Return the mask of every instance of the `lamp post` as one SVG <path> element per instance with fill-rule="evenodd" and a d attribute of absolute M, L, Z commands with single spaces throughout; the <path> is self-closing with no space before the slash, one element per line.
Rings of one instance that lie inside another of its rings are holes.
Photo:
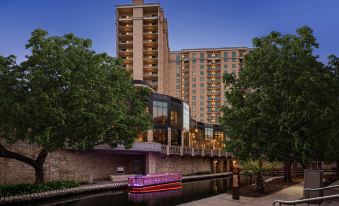
<path fill-rule="evenodd" d="M 236 160 L 233 160 L 232 163 L 232 197 L 234 200 L 238 200 L 240 199 L 239 190 L 240 174 L 240 170 L 239 165 L 238 165 Z"/>

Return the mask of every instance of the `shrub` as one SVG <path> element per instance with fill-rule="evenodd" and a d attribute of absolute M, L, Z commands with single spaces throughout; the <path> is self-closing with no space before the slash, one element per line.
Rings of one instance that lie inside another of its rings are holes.
<path fill-rule="evenodd" d="M 7 196 L 18 195 L 35 193 L 48 191 L 55 190 L 71 188 L 78 187 L 80 186 L 80 183 L 76 181 L 68 180 L 65 180 L 61 181 L 53 181 L 41 184 L 26 184 L 6 185 L 0 185 L 0 197 Z"/>

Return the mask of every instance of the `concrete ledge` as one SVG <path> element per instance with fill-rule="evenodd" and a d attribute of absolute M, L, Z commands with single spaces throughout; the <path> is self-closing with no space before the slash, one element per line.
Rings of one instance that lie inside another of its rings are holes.
<path fill-rule="evenodd" d="M 13 204 L 13 203 L 26 202 L 31 202 L 37 200 L 47 199 L 72 195 L 75 195 L 88 192 L 100 191 L 112 189 L 117 189 L 126 188 L 127 186 L 127 182 L 125 183 L 114 183 L 110 184 L 90 185 L 86 185 L 74 188 L 65 189 L 59 190 L 47 191 L 39 193 L 28 194 L 24 195 L 20 195 L 5 197 L 0 197 L 0 205 Z"/>
<path fill-rule="evenodd" d="M 231 176 L 232 174 L 232 172 L 225 172 L 223 173 L 207 174 L 201 175 L 197 175 L 183 176 L 182 179 L 184 181 L 188 181 L 201 179 L 205 179 L 218 177 L 222 177 Z"/>

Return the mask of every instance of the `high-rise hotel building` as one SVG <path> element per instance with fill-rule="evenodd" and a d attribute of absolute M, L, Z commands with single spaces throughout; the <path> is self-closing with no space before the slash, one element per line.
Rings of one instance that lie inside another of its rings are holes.
<path fill-rule="evenodd" d="M 145 80 L 156 91 L 163 94 L 168 94 L 168 59 L 169 55 L 168 36 L 168 31 L 167 20 L 164 16 L 163 10 L 160 6 L 160 4 L 144 4 L 143 0 L 133 0 L 133 5 L 120 5 L 116 7 L 116 34 L 117 38 L 116 45 L 117 56 L 123 60 L 124 67 L 130 72 L 134 80 Z"/>
<path fill-rule="evenodd" d="M 122 58 L 124 67 L 130 72 L 134 80 L 141 80 L 148 83 L 156 92 L 178 98 L 183 100 L 189 104 L 191 111 L 191 115 L 195 120 L 206 123 L 217 124 L 221 113 L 221 106 L 225 104 L 224 88 L 224 84 L 222 80 L 223 73 L 228 72 L 237 74 L 242 67 L 244 54 L 250 50 L 245 47 L 201 48 L 197 49 L 184 49 L 170 52 L 168 44 L 168 29 L 167 20 L 164 16 L 163 10 L 159 4 L 146 4 L 141 0 L 133 0 L 133 4 L 129 5 L 120 5 L 116 7 L 117 49 L 117 56 Z"/>

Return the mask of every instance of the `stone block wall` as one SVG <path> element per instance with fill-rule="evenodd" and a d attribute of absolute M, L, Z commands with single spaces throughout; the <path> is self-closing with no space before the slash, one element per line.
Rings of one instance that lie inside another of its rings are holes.
<path fill-rule="evenodd" d="M 93 151 L 76 153 L 71 151 L 58 150 L 49 154 L 44 165 L 45 179 L 46 181 L 57 180 L 71 180 L 88 181 L 91 179 L 108 179 L 109 175 L 116 174 L 116 167 L 121 166 L 125 168 L 126 173 L 132 174 L 133 168 L 133 160 L 140 160 L 144 166 L 145 156 L 143 155 L 122 155 L 112 154 L 111 152 L 103 151 Z M 4 158 L 0 158 L 0 184 L 29 183 L 33 183 L 35 178 L 34 173 L 34 169 L 28 165 L 13 159 Z M 35 158 L 39 150 L 35 147 L 22 143 L 18 143 L 6 148 L 8 148 L 12 151 L 20 152 L 22 154 Z"/>
<path fill-rule="evenodd" d="M 155 164 L 156 162 L 156 173 L 176 172 L 180 172 L 183 175 L 190 175 L 205 172 L 211 173 L 212 171 L 212 166 L 211 162 L 212 162 L 211 158 L 205 157 L 190 157 L 186 156 L 182 157 L 178 156 L 162 156 L 158 155 L 157 154 Z"/>

